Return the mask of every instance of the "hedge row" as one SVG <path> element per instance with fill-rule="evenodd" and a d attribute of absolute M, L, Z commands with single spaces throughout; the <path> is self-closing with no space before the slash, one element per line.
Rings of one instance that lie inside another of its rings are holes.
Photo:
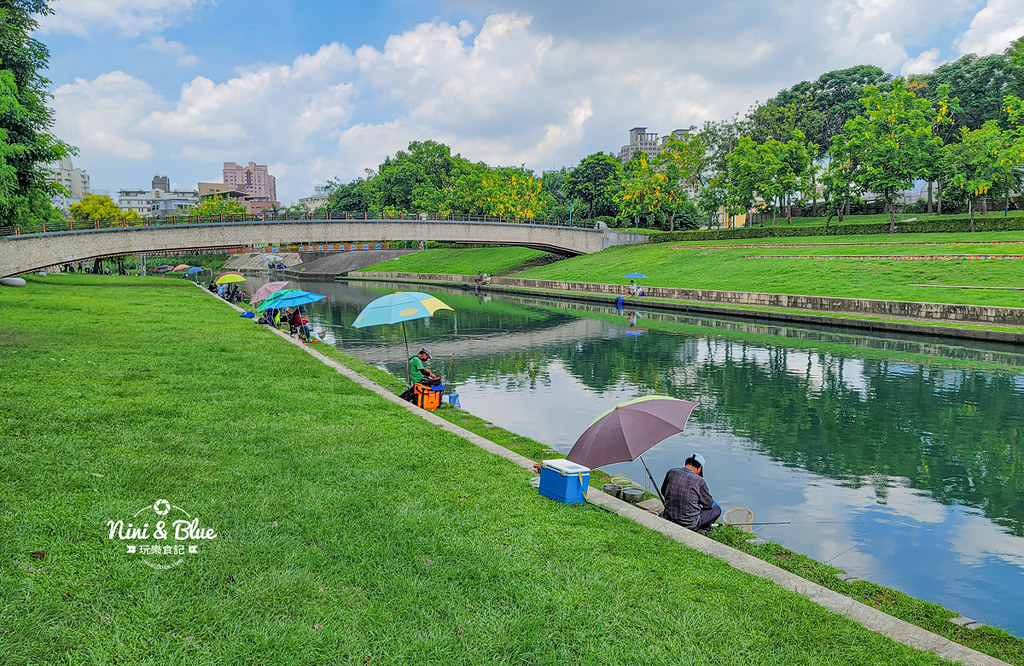
<path fill-rule="evenodd" d="M 801 226 L 745 227 L 734 229 L 727 229 L 667 232 L 651 235 L 649 242 L 653 243 L 783 237 L 889 234 L 889 226 L 888 222 L 863 224 L 841 224 L 826 226 Z M 899 233 L 970 233 L 970 217 L 957 217 L 940 220 L 897 222 L 895 230 Z M 975 231 L 1013 231 L 1024 230 L 1024 217 L 994 218 L 981 218 L 975 217 Z"/>

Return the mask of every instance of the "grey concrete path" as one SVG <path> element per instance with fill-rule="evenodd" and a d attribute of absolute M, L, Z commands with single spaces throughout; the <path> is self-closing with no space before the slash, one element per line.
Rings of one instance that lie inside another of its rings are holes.
<path fill-rule="evenodd" d="M 587 493 L 588 501 L 658 532 L 684 545 L 717 558 L 735 568 L 753 575 L 771 580 L 786 589 L 801 594 L 820 606 L 850 619 L 873 631 L 884 635 L 904 645 L 932 652 L 949 661 L 978 666 L 1007 665 L 1007 663 L 911 624 L 747 554 L 720 543 L 611 496 L 596 488 L 592 488 Z M 388 390 L 282 331 L 269 329 L 366 389 L 443 429 L 467 440 L 485 450 L 508 460 L 533 473 L 534 461 L 514 452 L 403 400 Z M 241 308 L 230 305 L 241 313 Z"/>

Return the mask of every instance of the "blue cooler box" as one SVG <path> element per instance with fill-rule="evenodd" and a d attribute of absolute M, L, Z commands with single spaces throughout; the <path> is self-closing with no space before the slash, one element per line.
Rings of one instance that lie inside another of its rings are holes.
<path fill-rule="evenodd" d="M 563 503 L 586 503 L 585 491 L 589 483 L 590 468 L 571 462 L 566 459 L 543 460 L 539 488 L 539 494 Z"/>

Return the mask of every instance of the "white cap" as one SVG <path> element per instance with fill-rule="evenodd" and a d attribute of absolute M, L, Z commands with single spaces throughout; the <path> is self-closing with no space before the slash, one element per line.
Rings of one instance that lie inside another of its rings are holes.
<path fill-rule="evenodd" d="M 698 462 L 702 469 L 705 465 L 705 459 L 700 453 L 694 453 L 690 456 Z"/>

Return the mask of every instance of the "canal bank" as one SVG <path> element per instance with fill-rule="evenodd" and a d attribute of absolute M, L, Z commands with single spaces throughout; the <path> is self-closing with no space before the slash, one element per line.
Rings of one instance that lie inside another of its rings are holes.
<path fill-rule="evenodd" d="M 434 351 L 437 372 L 446 373 L 454 351 L 456 386 L 464 407 L 487 420 L 565 452 L 596 414 L 623 400 L 655 392 L 701 403 L 685 433 L 644 454 L 657 480 L 690 449 L 713 457 L 712 490 L 724 506 L 751 506 L 761 521 L 797 521 L 756 530 L 770 542 L 750 549 L 787 569 L 801 558 L 772 546 L 771 541 L 891 589 L 836 581 L 836 572 L 806 562 L 792 568 L 816 581 L 828 579 L 845 593 L 883 599 L 907 608 L 911 603 L 892 589 L 940 604 L 995 627 L 1021 628 L 1020 567 L 1020 475 L 1013 463 L 1021 450 L 1013 433 L 1024 431 L 1022 400 L 1024 356 L 1013 345 L 955 344 L 949 339 L 909 338 L 675 314 L 638 313 L 638 324 L 629 323 L 631 312 L 617 313 L 613 306 L 433 286 L 425 289 L 456 309 L 408 325 L 409 344 L 428 344 Z M 401 329 L 353 330 L 350 325 L 361 308 L 380 295 L 409 288 L 397 283 L 309 282 L 299 286 L 329 295 L 310 312 L 330 344 L 403 378 Z M 640 463 L 607 469 L 641 481 L 647 477 Z"/>
<path fill-rule="evenodd" d="M 349 273 L 344 279 L 454 285 L 485 291 L 540 295 L 551 298 L 564 298 L 614 305 L 620 295 L 624 297 L 626 307 L 711 315 L 722 314 L 771 321 L 847 327 L 853 329 L 929 335 L 992 342 L 1024 343 L 1024 331 L 999 329 L 1024 327 L 1024 308 L 886 301 L 757 293 L 646 287 L 643 297 L 629 297 L 623 285 L 497 277 L 490 277 L 488 283 L 478 286 L 472 276 L 450 274 L 363 272 Z M 788 308 L 801 308 L 814 313 L 795 311 Z M 901 320 L 900 317 L 910 317 L 916 321 Z"/>
<path fill-rule="evenodd" d="M 936 663 L 936 656 L 908 649 L 759 578 L 750 577 L 654 532 L 592 507 L 557 505 L 531 491 L 525 471 L 358 385 L 206 294 L 176 280 L 59 276 L 31 279 L 25 289 L 0 290 L 0 308 L 20 315 L 5 322 L 0 344 L 15 382 L 6 388 L 2 449 L 5 540 L 0 545 L 0 597 L 14 619 L 0 648 L 4 662 L 189 660 L 226 663 L 283 661 L 300 652 L 312 662 L 369 660 L 402 663 L 491 663 L 496 653 L 515 663 L 661 663 L 695 659 L 741 663 Z M 157 498 L 182 506 L 218 533 L 195 557 L 169 571 L 150 568 L 122 543 L 106 539 L 106 521 L 128 517 Z M 111 312 L 128 312 L 111 335 Z"/>
<path fill-rule="evenodd" d="M 1009 663 L 889 614 L 873 606 L 836 591 L 836 587 L 849 587 L 861 583 L 871 587 L 873 597 L 899 594 L 825 566 L 815 566 L 815 575 L 836 579 L 827 581 L 830 585 L 821 584 L 770 563 L 764 555 L 758 557 L 744 550 L 748 538 L 756 551 L 765 541 L 728 528 L 718 530 L 720 534 L 729 533 L 727 539 L 713 539 L 687 529 L 606 493 L 594 485 L 594 478 L 586 497 L 589 503 L 664 535 L 680 544 L 717 559 L 742 572 L 771 581 L 784 589 L 802 595 L 824 608 L 905 645 L 935 653 L 944 659 L 963 664 L 995 665 Z M 443 409 L 436 413 L 420 409 L 396 396 L 393 377 L 346 354 L 337 358 L 320 352 L 329 348 L 306 345 L 282 331 L 273 332 L 349 379 L 420 418 L 469 441 L 489 453 L 503 458 L 532 473 L 541 456 L 528 457 L 500 445 L 481 434 L 492 434 L 497 427 L 479 419 L 465 419 L 458 409 Z M 972 632 L 993 630 L 970 619 L 950 613 L 950 626 L 943 626 L 944 633 L 954 633 L 966 638 Z M 790 559 L 795 555 L 780 548 L 769 547 L 766 552 L 775 559 Z M 480 434 L 459 425 L 455 421 L 472 422 Z M 1007 636 L 1010 644 L 1018 641 Z"/>
<path fill-rule="evenodd" d="M 914 549 L 892 550 L 893 545 L 884 538 L 894 530 L 900 542 L 920 544 L 926 551 L 931 544 L 940 547 L 947 533 L 935 529 L 939 507 L 919 507 L 911 515 L 926 516 L 931 526 L 925 526 L 938 540 L 930 543 L 924 534 L 916 534 L 916 528 L 905 525 L 906 517 L 900 518 L 899 512 L 914 508 L 905 504 L 918 490 L 900 488 L 897 477 L 908 472 L 891 464 L 891 458 L 913 460 L 913 454 L 905 453 L 904 442 L 884 441 L 894 435 L 871 425 L 891 422 L 880 416 L 893 413 L 891 399 L 900 399 L 910 387 L 918 394 L 922 389 L 906 382 L 894 384 L 882 394 L 883 386 L 877 386 L 871 400 L 862 408 L 850 401 L 850 390 L 861 385 L 856 361 L 840 362 L 848 387 L 842 389 L 846 395 L 822 396 L 820 407 L 809 406 L 812 410 L 842 403 L 841 421 L 821 426 L 826 431 L 835 432 L 840 445 L 833 451 L 829 442 L 815 443 L 810 433 L 801 434 L 798 438 L 811 440 L 806 454 L 802 449 L 791 450 L 786 444 L 771 451 L 773 458 L 789 461 L 787 466 L 794 465 L 799 456 L 812 455 L 816 458 L 852 470 L 840 477 L 839 486 L 863 486 L 866 492 L 854 498 L 858 515 L 864 508 L 867 514 L 889 512 L 886 507 L 897 510 L 896 521 L 878 526 L 882 536 L 881 550 L 871 546 L 840 559 L 833 567 L 821 564 L 779 545 L 786 542 L 806 553 L 812 553 L 822 561 L 828 561 L 845 552 L 865 535 L 858 535 L 852 542 L 832 523 L 845 522 L 847 518 L 841 509 L 836 516 L 822 514 L 823 507 L 810 503 L 806 506 L 773 506 L 774 497 L 783 497 L 792 492 L 799 494 L 810 492 L 840 509 L 846 505 L 846 500 L 835 494 L 835 489 L 826 492 L 832 471 L 812 465 L 814 473 L 809 479 L 805 473 L 792 481 L 786 480 L 775 465 L 761 470 L 742 461 L 756 456 L 757 448 L 730 453 L 716 433 L 717 424 L 693 416 L 684 439 L 706 454 L 713 454 L 715 471 L 711 482 L 716 496 L 728 503 L 723 506 L 741 505 L 753 507 L 762 520 L 783 520 L 791 517 L 797 525 L 774 529 L 776 534 L 767 536 L 777 542 L 726 541 L 731 545 L 844 594 L 919 622 L 927 621 L 926 626 L 944 635 L 953 635 L 972 644 L 992 628 L 981 629 L 979 634 L 954 627 L 950 622 L 957 614 L 894 590 L 893 572 L 897 572 L 895 587 L 908 589 L 995 626 L 1003 626 L 1008 621 L 1005 616 L 989 617 L 986 609 L 1003 609 L 1003 598 L 993 598 L 970 605 L 957 598 L 943 598 L 949 583 L 945 580 L 946 558 L 923 569 L 918 564 L 921 553 Z M 595 312 L 599 326 L 575 326 L 573 320 L 584 324 L 595 323 L 580 318 L 582 311 L 601 311 L 614 314 L 614 307 L 581 306 L 558 303 L 539 308 L 539 325 L 520 329 L 530 310 L 545 299 L 523 296 L 505 297 L 474 294 L 466 290 L 434 287 L 428 290 L 456 309 L 454 313 L 449 312 L 409 325 L 410 341 L 430 344 L 437 358 L 435 370 L 443 374 L 448 373 L 449 351 L 457 352 L 458 391 L 462 394 L 463 406 L 488 419 L 473 425 L 474 418 L 464 416 L 464 412 L 448 409 L 439 413 L 446 418 L 458 418 L 458 422 L 487 438 L 501 431 L 495 424 L 541 440 L 564 452 L 575 437 L 566 432 L 578 434 L 582 426 L 577 418 L 580 408 L 591 417 L 609 405 L 592 395 L 580 401 L 572 397 L 573 387 L 557 377 L 554 371 L 524 367 L 523 363 L 536 358 L 529 350 L 549 347 L 552 343 L 564 346 L 579 361 L 578 368 L 582 372 L 614 362 L 611 357 L 621 356 L 627 364 L 618 369 L 635 379 L 651 359 L 641 356 L 644 346 L 650 346 L 659 352 L 655 363 L 662 369 L 657 392 L 719 405 L 716 411 L 723 415 L 732 415 L 736 409 L 731 403 L 706 390 L 712 387 L 682 387 L 664 383 L 671 377 L 693 376 L 693 369 L 674 369 L 671 359 L 676 347 L 663 344 L 662 330 L 670 319 L 678 319 L 679 315 L 666 315 L 662 318 L 645 316 L 641 325 L 648 330 L 639 337 L 622 336 L 624 317 Z M 378 295 L 403 288 L 398 285 L 383 283 L 359 283 L 353 284 L 307 282 L 300 287 L 328 294 L 324 303 L 333 303 L 329 309 L 313 306 L 311 313 L 315 329 L 324 326 L 327 341 L 375 365 L 388 368 L 392 375 L 364 363 L 351 364 L 380 382 L 394 387 L 396 392 L 402 388 L 394 375 L 403 374 L 400 349 L 396 354 L 394 335 L 379 331 L 356 331 L 348 326 L 363 306 Z M 719 357 L 716 352 L 709 360 L 708 379 L 720 384 L 719 377 L 728 385 L 736 384 L 726 394 L 743 396 L 739 402 L 760 406 L 754 410 L 763 421 L 783 408 L 780 419 L 768 426 L 771 437 L 785 441 L 793 426 L 807 419 L 798 415 L 806 409 L 786 388 L 789 379 L 773 376 L 758 381 L 754 368 L 728 370 L 720 364 L 729 354 Z M 893 349 L 913 349 L 913 358 L 930 364 L 933 374 L 946 366 L 935 357 L 950 351 L 931 341 L 923 340 L 912 343 L 893 340 Z M 846 333 L 841 338 L 867 342 L 866 354 L 894 372 L 906 372 L 908 365 L 887 361 L 884 351 L 888 346 L 876 347 L 874 343 L 886 342 L 881 338 L 871 339 Z M 827 554 L 821 554 L 819 549 L 809 550 L 793 539 L 800 524 L 815 516 L 825 523 L 807 528 L 812 539 L 820 542 Z M 492 379 L 488 383 L 497 386 L 496 409 L 485 409 L 484 396 L 474 388 L 481 371 Z M 899 584 L 899 576 L 908 569 L 931 572 L 922 582 L 931 592 Z M 868 478 L 859 482 L 854 480 L 865 473 L 858 462 L 849 467 L 851 453 L 864 449 L 876 460 L 868 469 Z M 932 456 L 941 449 L 937 443 L 920 463 L 931 468 L 936 478 L 943 478 L 947 473 L 946 465 Z M 968 357 L 972 366 L 983 368 L 1001 360 L 1000 356 L 979 349 Z M 877 558 L 879 566 L 888 572 L 884 578 L 875 570 L 858 567 L 853 569 L 862 580 L 841 570 L 847 564 L 862 564 L 867 558 Z M 785 364 L 778 352 L 749 348 L 743 353 L 737 349 L 732 356 L 775 358 L 773 365 Z M 651 464 L 658 479 L 658 457 L 673 459 L 671 443 L 664 443 L 651 452 Z M 516 439 L 506 446 L 535 459 L 552 456 L 539 445 L 531 451 L 524 451 Z M 727 340 L 746 334 L 738 327 L 714 328 L 716 337 L 724 335 Z M 892 480 L 878 487 L 879 502 L 862 503 L 871 497 L 871 488 L 878 486 L 879 474 L 892 475 Z M 818 365 L 820 356 L 814 353 L 814 361 L 802 350 L 795 365 L 800 368 Z M 957 531 L 978 535 L 974 526 L 950 515 L 949 525 L 959 521 Z M 515 374 L 500 373 L 500 369 L 510 367 L 502 360 L 506 355 L 513 365 L 523 371 L 518 380 Z M 957 587 L 974 585 L 965 568 L 955 578 Z M 620 400 L 651 391 L 645 384 L 627 390 Z M 746 494 L 741 496 L 730 490 L 729 478 L 742 481 Z M 909 437 L 913 438 L 917 423 L 901 419 L 899 430 L 907 429 Z M 851 526 L 858 530 L 871 529 L 864 517 L 855 517 Z M 995 499 L 989 504 L 998 517 L 1006 503 Z M 987 484 L 971 466 L 964 472 L 980 481 L 979 490 Z M 807 338 L 805 344 L 820 347 L 826 336 Z M 594 356 L 587 349 L 610 347 L 610 354 Z M 942 414 L 947 408 L 938 403 L 928 406 L 926 411 Z M 752 425 L 741 419 L 726 428 L 747 429 Z M 968 449 L 978 447 L 984 436 L 977 438 L 967 436 L 972 442 Z M 911 403 L 901 409 L 910 414 L 916 413 L 918 406 Z M 526 374 L 535 379 L 536 395 L 526 382 Z M 975 395 L 971 401 L 981 404 L 989 403 L 990 399 Z M 776 515 L 780 511 L 798 511 L 798 517 Z M 488 347 L 501 352 L 494 356 L 482 357 Z M 572 385 L 588 381 L 583 374 L 572 379 Z M 865 408 L 865 424 L 853 416 Z M 996 476 L 1002 473 L 995 465 L 984 464 Z M 848 439 L 866 425 L 862 438 Z M 698 352 L 696 345 L 684 345 L 688 353 Z M 946 549 L 950 556 L 959 556 L 960 549 Z M 540 385 L 552 383 L 551 390 L 542 392 Z M 602 323 L 612 318 L 623 322 L 609 325 Z M 524 425 L 523 417 L 541 429 Z M 401 348 L 401 331 L 391 331 L 398 334 L 397 346 Z M 317 349 L 328 352 L 333 350 L 317 344 Z M 760 341 L 766 331 L 755 333 Z M 738 383 L 727 380 L 735 374 Z M 767 488 L 762 479 L 766 473 L 768 482 Z M 876 361 L 868 360 L 867 365 L 874 366 Z M 755 329 L 769 329 L 758 324 Z M 979 582 L 979 589 L 989 583 Z M 629 474 L 634 480 L 643 478 Z M 1020 359 L 1004 358 L 1006 362 Z M 877 447 L 883 449 L 870 454 Z M 1007 483 L 1014 485 L 1012 477 Z M 882 585 L 867 581 L 880 581 Z"/>

